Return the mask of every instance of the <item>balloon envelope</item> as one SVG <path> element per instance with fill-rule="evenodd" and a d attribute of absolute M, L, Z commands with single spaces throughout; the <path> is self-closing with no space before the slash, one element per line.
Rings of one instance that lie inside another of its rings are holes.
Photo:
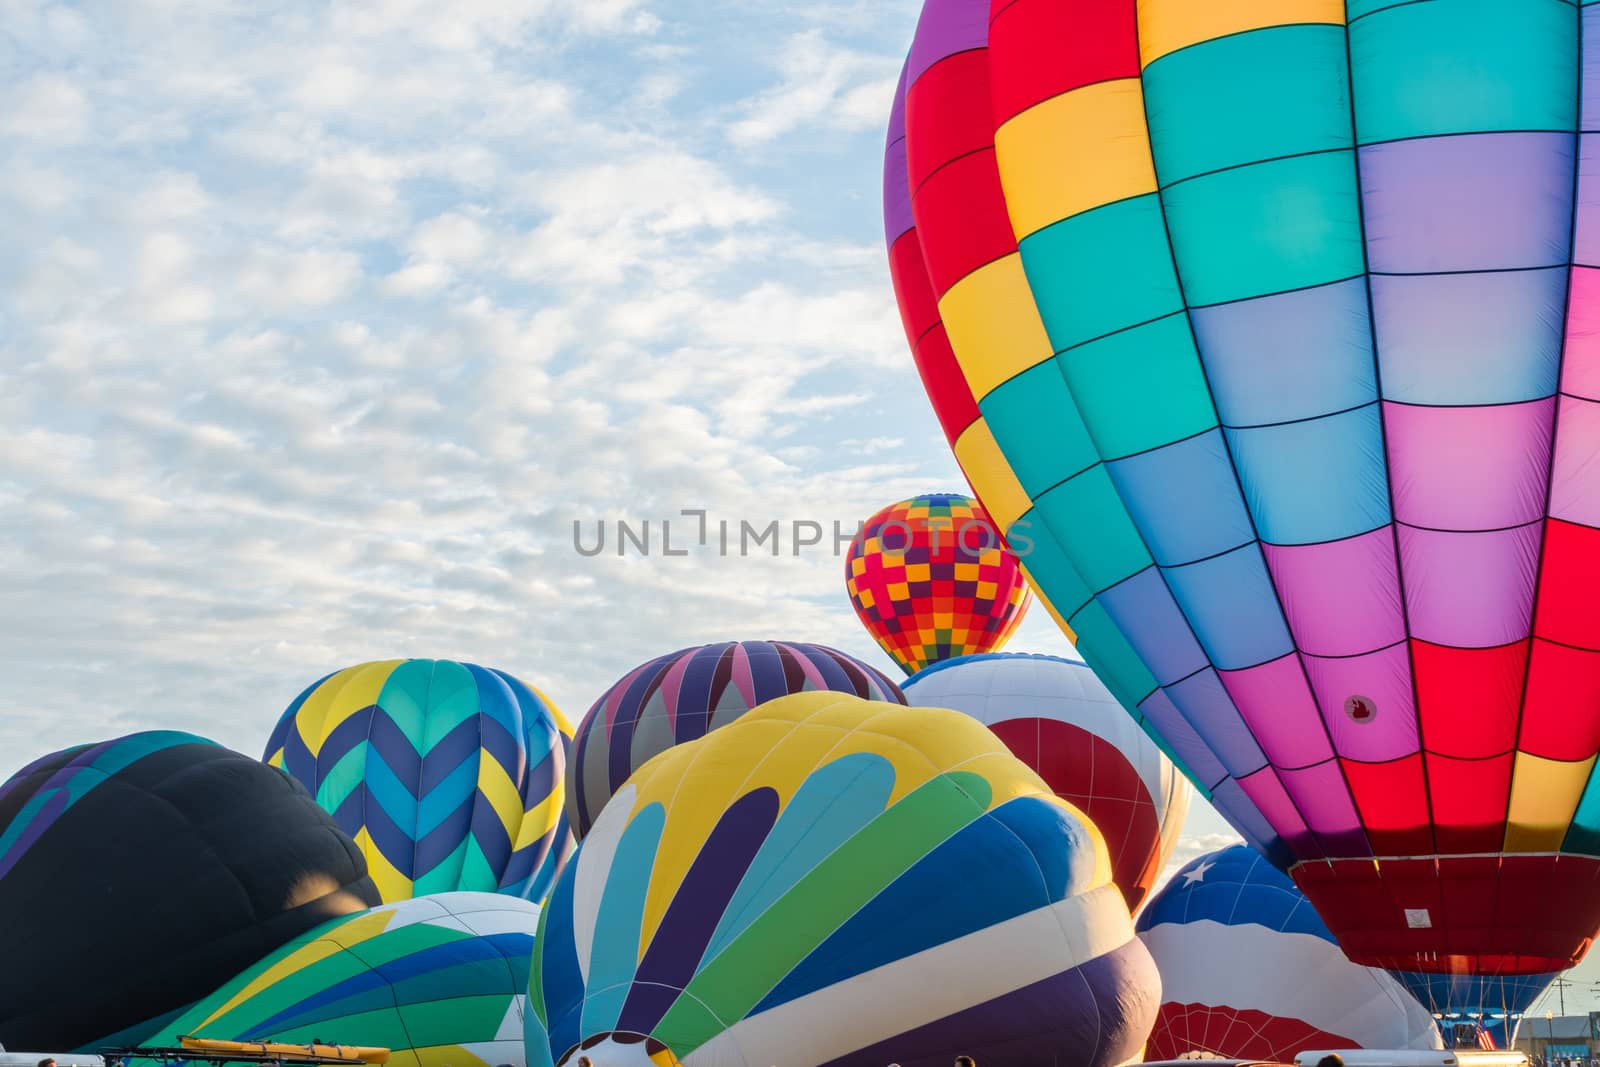
<path fill-rule="evenodd" d="M 1600 923 L 1599 623 L 1600 555 L 1600 349 L 1593 343 L 1600 276 L 1600 192 L 1578 111 L 1600 92 L 1600 7 L 1556 2 L 1137 4 L 1122 0 L 929 0 L 922 14 L 889 132 L 884 212 L 898 297 L 923 379 L 969 481 L 1007 537 L 1028 536 L 1030 579 L 1109 688 L 1169 744 L 1218 810 L 1301 885 L 1354 959 L 1404 970 L 1519 974 L 1558 971 L 1582 956 Z"/>
<path fill-rule="evenodd" d="M 944 1067 L 962 1052 L 985 1064 L 1118 1064 L 1138 1053 L 1158 1000 L 1157 975 L 1133 931 L 1098 830 L 1007 751 L 991 732 L 960 713 L 871 702 L 839 693 L 801 693 L 764 704 L 727 726 L 661 754 L 641 768 L 605 809 L 549 900 L 535 953 L 528 1038 L 530 1066 L 575 1063 L 580 1051 L 604 1067 L 599 1051 L 653 1040 L 689 1067 L 754 1064 Z"/>
<path fill-rule="evenodd" d="M 1137 923 L 1140 937 L 1155 959 L 1162 978 L 1163 1002 L 1146 1054 L 1152 1060 L 1173 1058 L 1200 1050 L 1222 1057 L 1291 1063 L 1306 1050 L 1338 1048 L 1423 1049 L 1442 1047 L 1433 1016 L 1383 971 L 1350 963 L 1296 885 L 1252 849 L 1242 845 L 1207 854 L 1185 865 L 1152 899 Z"/>
<path fill-rule="evenodd" d="M 574 832 L 580 837 L 587 833 L 607 802 L 633 772 L 651 758 L 676 744 L 697 739 L 766 701 L 803 691 L 830 691 L 854 694 L 865 699 L 905 704 L 901 689 L 881 672 L 840 651 L 820 645 L 795 642 L 740 641 L 701 645 L 658 657 L 625 674 L 598 699 L 578 727 L 574 745 L 575 758 L 567 782 L 567 810 Z"/>
<path fill-rule="evenodd" d="M 903 687 L 911 705 L 957 709 L 987 726 L 1059 796 L 1085 812 L 1105 837 L 1112 861 L 1113 879 L 1135 912 L 1156 881 L 1176 845 L 1188 811 L 1191 789 L 1178 771 L 1082 662 L 1049 656 L 1001 653 L 963 657 L 938 663 L 914 675 Z"/>
<path fill-rule="evenodd" d="M 193 1001 L 260 957 L 330 919 L 378 902 L 359 850 L 296 782 L 280 772 L 197 736 L 175 732 L 149 732 L 63 750 L 40 759 L 0 785 L 0 974 L 0 1044 L 14 1048 L 67 1050 L 120 1034 L 131 1043 L 146 1035 L 161 1017 Z"/>
<path fill-rule="evenodd" d="M 572 728 L 557 707 L 539 692 L 504 672 L 455 661 L 414 659 L 366 663 L 335 673 L 308 688 L 285 710 L 270 738 L 264 760 L 296 777 L 361 847 L 385 902 L 454 890 L 495 891 L 540 901 L 574 846 L 561 812 Z"/>
<path fill-rule="evenodd" d="M 1016 559 L 1004 544 L 981 504 L 959 494 L 930 494 L 891 504 L 868 519 L 851 543 L 846 559 L 846 584 L 853 608 L 872 637 L 909 675 L 937 661 L 966 654 L 996 651 L 1004 645 L 1024 617 L 1031 598 Z"/>
<path fill-rule="evenodd" d="M 522 1035 L 530 957 L 540 911 L 535 903 L 501 894 L 450 892 L 383 905 L 325 925 L 259 961 L 204 998 L 147 1043 L 159 1047 L 176 1047 L 181 1036 L 224 1041 L 321 1042 L 392 1049 L 389 1063 L 401 1067 L 521 1067 L 524 1061 Z"/>

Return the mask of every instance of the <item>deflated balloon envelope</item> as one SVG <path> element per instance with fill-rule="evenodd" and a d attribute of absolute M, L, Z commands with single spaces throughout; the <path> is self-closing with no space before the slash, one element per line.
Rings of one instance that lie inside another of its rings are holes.
<path fill-rule="evenodd" d="M 113 1035 L 136 1040 L 155 1028 L 153 1021 L 192 1002 L 266 954 L 329 919 L 357 911 L 379 901 L 358 849 L 297 783 L 280 771 L 191 734 L 152 731 L 54 753 L 23 769 L 0 787 L 0 982 L 0 1042 L 12 1048 L 65 1050 L 90 1045 Z"/>
<path fill-rule="evenodd" d="M 1184 866 L 1150 901 L 1138 920 L 1139 934 L 1161 971 L 1163 1003 L 1146 1052 L 1150 1060 L 1175 1058 L 1198 1050 L 1222 1057 L 1291 1063 L 1304 1050 L 1345 1048 L 1441 1048 L 1441 1038 L 1431 1014 L 1385 972 L 1350 962 L 1336 945 L 1332 934 L 1294 883 L 1248 846 L 1239 845 L 1204 855 Z"/>
<path fill-rule="evenodd" d="M 577 1062 L 580 1051 L 600 1067 L 677 1057 L 686 1064 L 847 1064 L 945 1067 L 962 1052 L 988 1067 L 1042 1063 L 1107 1067 L 1136 1055 L 1152 1020 L 1160 988 L 1149 956 L 1135 938 L 1099 832 L 974 720 L 957 712 L 877 703 L 835 693 L 803 693 L 776 700 L 646 763 L 609 803 L 548 901 L 535 953 L 528 1035 L 530 1067 Z"/>
<path fill-rule="evenodd" d="M 780 641 L 719 642 L 680 650 L 644 663 L 619 679 L 594 704 L 576 731 L 573 764 L 567 780 L 567 811 L 576 835 L 585 835 L 610 797 L 645 761 L 678 743 L 694 740 L 764 702 L 801 691 L 836 691 L 878 701 L 906 703 L 896 684 L 879 671 L 838 650 L 816 644 Z"/>
<path fill-rule="evenodd" d="M 171 1047 L 184 1035 L 215 1040 L 309 1043 L 317 1039 L 348 1045 L 390 1048 L 389 1063 L 401 1067 L 485 1067 L 523 1063 L 523 1024 L 530 956 L 540 910 L 537 904 L 502 894 L 450 892 L 380 906 L 324 926 L 267 957 L 211 993 L 150 1040 L 150 1045 Z"/>
<path fill-rule="evenodd" d="M 385 902 L 455 890 L 496 891 L 541 901 L 574 845 L 561 814 L 571 727 L 557 707 L 540 692 L 502 671 L 452 661 L 415 659 L 366 663 L 335 673 L 307 689 L 284 712 L 272 734 L 264 758 L 297 778 L 360 846 Z"/>

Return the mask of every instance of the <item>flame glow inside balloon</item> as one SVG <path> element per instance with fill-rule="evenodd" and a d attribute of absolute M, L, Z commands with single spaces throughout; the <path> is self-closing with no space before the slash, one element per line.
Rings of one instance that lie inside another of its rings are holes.
<path fill-rule="evenodd" d="M 581 1054 L 654 1040 L 686 1064 L 842 1064 L 946 1067 L 957 1053 L 997 1063 L 1067 1062 L 1108 1067 L 1138 1053 L 1154 1014 L 1160 988 L 1147 952 L 1137 942 L 1098 830 L 1011 754 L 989 730 L 958 712 L 878 703 L 836 693 L 802 693 L 763 704 L 737 720 L 647 761 L 608 804 L 549 899 L 535 950 L 528 1035 L 530 1067 L 575 1064 Z"/>
<path fill-rule="evenodd" d="M 882 509 L 866 521 L 850 545 L 845 568 L 847 592 L 859 619 L 880 646 L 910 675 L 937 661 L 961 655 L 997 651 L 1006 643 L 1025 615 L 1031 597 L 1016 558 L 1005 546 L 983 507 L 971 498 L 955 494 L 935 494 L 907 499 Z"/>
<path fill-rule="evenodd" d="M 885 161 L 885 216 L 897 294 L 923 379 L 970 482 L 1002 530 L 1027 523 L 1029 576 L 1102 680 L 1167 743 L 1219 811 L 1302 886 L 1354 959 L 1403 970 L 1514 973 L 1558 971 L 1582 956 L 1600 923 L 1600 700 L 1600 467 L 1591 462 L 1600 433 L 1600 177 L 1578 116 L 1600 98 L 1600 6 L 1555 2 L 1160 4 L 1143 0 L 928 0 L 906 68 Z"/>
<path fill-rule="evenodd" d="M 559 709 L 538 691 L 504 672 L 455 661 L 414 659 L 366 663 L 330 675 L 304 691 L 282 715 L 271 736 L 264 759 L 294 776 L 360 845 L 385 902 L 449 891 L 492 891 L 541 901 L 575 845 L 562 813 L 572 728 Z"/>

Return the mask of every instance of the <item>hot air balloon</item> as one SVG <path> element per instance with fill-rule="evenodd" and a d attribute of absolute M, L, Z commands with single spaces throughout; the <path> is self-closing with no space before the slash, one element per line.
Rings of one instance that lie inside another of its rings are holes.
<path fill-rule="evenodd" d="M 1600 416 L 1596 186 L 1578 114 L 1600 85 L 1600 7 L 1548 1 L 1157 3 L 1152 0 L 928 0 L 910 54 L 886 154 L 885 212 L 897 293 L 922 376 L 971 485 L 1007 537 L 1028 536 L 1030 581 L 1109 689 L 1174 751 L 1212 804 L 1305 890 L 1353 960 L 1401 971 L 1546 974 L 1583 957 L 1600 922 L 1600 613 L 1600 468 L 1591 463 Z"/>
<path fill-rule="evenodd" d="M 858 617 L 877 643 L 910 675 L 936 661 L 962 655 L 1000 650 L 1024 617 L 1031 598 L 1014 555 L 1005 547 L 983 507 L 971 498 L 955 494 L 930 494 L 888 505 L 865 522 L 850 544 L 845 567 L 847 592 Z"/>
<path fill-rule="evenodd" d="M 378 902 L 357 847 L 290 777 L 193 734 L 161 730 L 70 748 L 36 760 L 0 785 L 0 979 L 0 1043 L 13 1048 L 60 1049 L 138 1041 L 177 1011 L 254 961 L 321 923 Z"/>
<path fill-rule="evenodd" d="M 1485 1037 L 1496 1048 L 1512 1048 L 1522 1016 L 1547 990 L 1558 974 L 1486 976 L 1395 971 L 1389 973 L 1437 1018 L 1447 1047 L 1480 1047 Z"/>
<path fill-rule="evenodd" d="M 1170 1059 L 1198 1051 L 1220 1057 L 1292 1063 L 1302 1051 L 1333 1048 L 1429 1049 L 1443 1047 L 1433 1016 L 1385 972 L 1349 962 L 1306 898 L 1291 881 L 1248 846 L 1238 845 L 1199 857 L 1183 867 L 1151 901 L 1136 924 L 1161 973 L 1164 999 L 1146 1052 L 1149 1060 Z"/>
<path fill-rule="evenodd" d="M 574 1063 L 583 1054 L 597 1067 L 678 1061 L 689 1067 L 754 1064 L 945 1067 L 961 1052 L 985 1064 L 1068 1063 L 1108 1067 L 1136 1055 L 1154 1015 L 1160 985 L 1147 953 L 1136 940 L 1100 833 L 973 719 L 950 710 L 903 707 L 835 693 L 800 693 L 767 703 L 697 741 L 676 746 L 645 764 L 607 805 L 549 899 L 535 947 L 528 1036 L 529 1067 Z"/>
<path fill-rule="evenodd" d="M 385 905 L 324 925 L 251 966 L 195 1004 L 146 1043 L 152 1047 L 175 1047 L 182 1036 L 206 1040 L 299 1043 L 327 1040 L 350 1046 L 388 1048 L 390 1065 L 404 1067 L 490 1067 L 524 1064 L 523 1034 L 530 956 L 539 918 L 539 905 L 504 894 L 448 892 Z"/>
<path fill-rule="evenodd" d="M 1177 843 L 1189 806 L 1191 789 L 1184 778 L 1082 662 L 1043 655 L 1002 653 L 968 656 L 937 663 L 913 676 L 903 687 L 910 705 L 954 709 L 969 715 L 991 729 L 1017 757 L 1038 773 L 1057 795 L 1083 810 L 1105 837 L 1111 855 L 1113 878 L 1134 912 L 1155 883 Z"/>
<path fill-rule="evenodd" d="M 742 641 L 702 645 L 662 655 L 628 672 L 598 699 L 578 727 L 574 745 L 574 761 L 567 782 L 567 813 L 576 836 L 585 836 L 606 803 L 634 771 L 652 757 L 679 743 L 697 739 L 713 728 L 734 720 L 758 704 L 797 692 L 817 690 L 849 693 L 870 700 L 905 704 L 901 690 L 881 672 L 844 653 L 825 646 L 795 642 Z"/>
<path fill-rule="evenodd" d="M 454 661 L 414 659 L 366 663 L 331 674 L 301 693 L 282 715 L 270 737 L 264 760 L 298 778 L 362 849 L 385 903 L 449 890 L 496 891 L 539 901 L 575 845 L 563 819 L 564 779 L 573 728 L 546 696 L 505 672 Z"/>

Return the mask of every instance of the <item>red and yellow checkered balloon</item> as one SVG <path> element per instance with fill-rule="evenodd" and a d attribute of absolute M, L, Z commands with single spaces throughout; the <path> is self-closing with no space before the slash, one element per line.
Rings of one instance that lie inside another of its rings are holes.
<path fill-rule="evenodd" d="M 1001 649 L 1024 617 L 1031 597 L 1017 560 L 1004 546 L 987 513 L 975 499 L 958 494 L 930 494 L 895 503 L 874 514 L 852 541 L 846 563 L 846 586 L 855 611 L 876 642 L 910 675 L 939 660 Z"/>

